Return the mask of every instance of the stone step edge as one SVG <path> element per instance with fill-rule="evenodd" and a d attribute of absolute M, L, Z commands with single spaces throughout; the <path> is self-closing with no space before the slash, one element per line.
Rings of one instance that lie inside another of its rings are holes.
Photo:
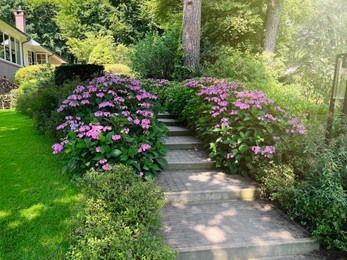
<path fill-rule="evenodd" d="M 293 241 L 273 241 L 275 240 L 258 242 L 238 243 L 219 245 L 214 245 L 198 246 L 186 248 L 174 248 L 178 253 L 177 259 L 243 259 L 271 257 L 289 256 L 305 254 L 311 253 L 319 249 L 319 243 L 311 238 L 304 238 L 300 239 L 297 239 Z"/>
<path fill-rule="evenodd" d="M 190 203 L 205 202 L 214 201 L 235 200 L 252 201 L 260 197 L 260 193 L 259 189 L 255 188 L 242 188 L 230 190 L 215 190 L 193 191 L 169 192 L 164 192 L 165 198 L 165 203 Z"/>
<path fill-rule="evenodd" d="M 168 162 L 167 165 L 164 170 L 166 171 L 177 170 L 210 170 L 215 169 L 215 167 L 214 162 L 205 161 L 197 162 L 188 162 L 190 163 L 184 162 L 174 162 L 166 161 Z"/>
<path fill-rule="evenodd" d="M 201 143 L 164 143 L 165 146 L 170 150 L 199 150 L 203 148 L 203 144 Z"/>
<path fill-rule="evenodd" d="M 158 119 L 175 119 L 168 113 L 159 113 L 157 116 Z"/>

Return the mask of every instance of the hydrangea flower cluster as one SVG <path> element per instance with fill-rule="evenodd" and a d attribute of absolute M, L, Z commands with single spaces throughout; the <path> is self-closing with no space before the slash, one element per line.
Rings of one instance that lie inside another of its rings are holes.
<path fill-rule="evenodd" d="M 205 77 L 198 79 L 191 79 L 184 82 L 174 91 L 169 92 L 172 102 L 168 109 L 172 112 L 180 113 L 183 117 L 197 132 L 201 136 L 210 143 L 211 151 L 211 155 L 216 161 L 217 166 L 227 167 L 232 171 L 241 171 L 248 168 L 255 157 L 260 157 L 264 159 L 271 158 L 276 152 L 276 142 L 282 138 L 292 134 L 303 134 L 306 128 L 296 119 L 287 114 L 284 109 L 276 105 L 276 102 L 270 99 L 261 91 L 253 91 L 245 90 L 243 85 L 238 83 L 212 78 Z"/>
<path fill-rule="evenodd" d="M 64 111 L 70 113 L 65 118 L 65 122 L 56 127 L 67 135 L 60 142 L 52 146 L 54 154 L 63 153 L 65 158 L 66 165 L 73 170 L 85 170 L 92 167 L 106 171 L 111 170 L 113 165 L 117 163 L 123 163 L 134 167 L 139 174 L 148 175 L 155 173 L 165 164 L 164 158 L 166 150 L 158 140 L 166 134 L 165 127 L 158 122 L 155 118 L 157 97 L 142 88 L 142 83 L 138 80 L 109 75 L 92 80 L 88 86 L 77 86 L 73 93 L 64 100 L 57 111 L 60 112 Z"/>

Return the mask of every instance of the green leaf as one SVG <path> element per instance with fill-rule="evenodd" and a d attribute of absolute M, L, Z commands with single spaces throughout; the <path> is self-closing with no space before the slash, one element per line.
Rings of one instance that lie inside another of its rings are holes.
<path fill-rule="evenodd" d="M 104 155 L 100 153 L 96 155 L 93 159 L 94 161 L 98 161 L 104 158 Z"/>
<path fill-rule="evenodd" d="M 117 149 L 113 149 L 110 154 L 111 156 L 116 157 L 120 156 L 122 154 L 121 150 Z"/>
<path fill-rule="evenodd" d="M 137 153 L 138 155 L 138 149 L 135 147 L 131 147 L 128 151 L 127 155 L 128 154 L 130 157 L 134 157 Z"/>

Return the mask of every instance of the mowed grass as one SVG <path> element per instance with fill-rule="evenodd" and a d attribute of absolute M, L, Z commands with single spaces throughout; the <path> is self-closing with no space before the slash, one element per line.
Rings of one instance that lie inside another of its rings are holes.
<path fill-rule="evenodd" d="M 25 116 L 13 111 L 0 111 L 0 259 L 62 259 L 68 248 L 68 238 L 70 231 L 70 221 L 74 218 L 72 209 L 80 197 L 78 188 L 69 176 L 61 175 L 61 165 L 58 158 L 52 155 L 51 145 L 55 141 L 42 135 L 35 130 L 31 120 Z"/>

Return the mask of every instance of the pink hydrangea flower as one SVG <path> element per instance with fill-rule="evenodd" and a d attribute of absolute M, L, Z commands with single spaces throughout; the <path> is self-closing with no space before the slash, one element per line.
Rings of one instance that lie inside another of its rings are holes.
<path fill-rule="evenodd" d="M 53 150 L 53 154 L 56 154 L 62 151 L 64 147 L 62 144 L 58 143 L 52 145 Z"/>
<path fill-rule="evenodd" d="M 148 144 L 142 144 L 138 150 L 139 154 L 140 153 L 150 149 L 152 147 Z"/>
<path fill-rule="evenodd" d="M 112 137 L 111 137 L 113 141 L 116 141 L 121 139 L 121 136 L 119 135 L 112 135 Z"/>
<path fill-rule="evenodd" d="M 106 171 L 108 171 L 112 170 L 112 166 L 108 164 L 106 164 L 102 166 L 102 169 Z"/>

